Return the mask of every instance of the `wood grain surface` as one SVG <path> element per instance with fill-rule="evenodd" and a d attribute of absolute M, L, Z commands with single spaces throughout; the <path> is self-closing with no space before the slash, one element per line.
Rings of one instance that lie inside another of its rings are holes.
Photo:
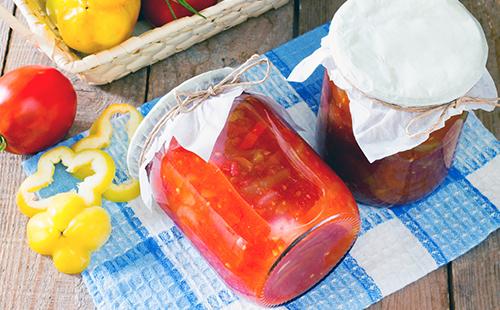
<path fill-rule="evenodd" d="M 137 105 L 164 94 L 183 81 L 205 71 L 224 66 L 232 66 L 240 63 L 256 52 L 262 53 L 292 39 L 293 29 L 301 34 L 331 19 L 335 10 L 344 2 L 339 0 L 295 0 L 295 8 L 292 0 L 289 5 L 256 18 L 157 64 L 104 87 L 89 86 L 70 75 L 78 94 L 79 106 L 76 122 L 69 135 L 73 135 L 88 128 L 95 118 L 109 103 L 126 102 Z M 18 212 L 13 199 L 18 185 L 24 177 L 20 164 L 23 158 L 6 154 L 0 154 L 0 202 L 0 309 L 92 309 L 93 305 L 80 277 L 63 275 L 55 271 L 50 260 L 34 253 L 27 248 L 25 236 L 26 218 Z M 499 309 L 499 283 L 500 279 L 499 260 L 499 233 L 497 232 L 475 249 L 449 265 L 439 269 L 404 289 L 388 297 L 371 308 L 375 309 Z M 488 37 L 490 52 L 488 67 L 496 82 L 500 87 L 500 73 L 498 69 L 500 44 L 499 5 L 497 0 L 463 0 L 464 4 L 469 8 L 482 24 Z M 28 64 L 51 64 L 49 60 L 0 22 L 0 73 Z M 500 133 L 500 111 L 492 113 L 479 113 L 483 123 L 499 137 Z M 12 0 L 0 0 L 1 4 L 14 11 Z"/>
<path fill-rule="evenodd" d="M 500 0 L 461 0 L 465 7 L 469 9 L 482 25 L 489 45 L 489 55 L 487 67 L 494 80 L 497 87 L 500 91 L 500 6 Z M 498 109 L 491 113 L 483 111 L 477 111 L 476 113 L 485 125 L 487 127 L 495 134 L 497 138 L 500 137 L 500 110 Z"/>
<path fill-rule="evenodd" d="M 4 73 L 2 71 L 4 63 L 7 50 L 9 36 L 11 32 L 7 25 L 4 23 L 0 23 L 0 73 Z M 13 12 L 14 6 L 12 1 L 10 0 L 0 0 L 0 4 L 10 11 Z"/>
<path fill-rule="evenodd" d="M 465 255 L 452 262 L 451 266 L 450 285 L 450 290 L 454 307 L 457 309 L 500 309 L 500 234 L 497 232 L 473 250 Z"/>

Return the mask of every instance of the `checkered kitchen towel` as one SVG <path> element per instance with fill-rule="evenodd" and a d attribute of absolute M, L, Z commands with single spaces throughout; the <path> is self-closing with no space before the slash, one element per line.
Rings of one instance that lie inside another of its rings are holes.
<path fill-rule="evenodd" d="M 455 162 L 444 184 L 424 201 L 390 209 L 382 209 L 360 206 L 362 221 L 361 235 L 350 252 L 335 270 L 311 291 L 282 307 L 293 309 L 359 309 L 364 308 L 458 257 L 477 245 L 500 226 L 500 191 L 496 188 L 500 183 L 500 144 L 489 131 L 471 113 L 464 127 Z M 185 237 L 166 216 L 153 214 L 141 208 L 139 200 L 128 204 L 103 201 L 112 218 L 113 232 L 107 244 L 93 256 L 91 265 L 83 274 L 84 281 L 97 307 L 101 309 L 221 309 L 230 308 L 237 309 L 255 307 L 235 295 L 218 277 Z M 299 125 L 310 129 L 311 136 L 304 137 L 311 141 L 322 81 L 322 70 L 318 69 L 306 83 L 290 86 L 284 78 L 299 61 L 319 47 L 320 39 L 327 34 L 328 26 L 323 26 L 266 54 L 275 66 L 272 76 L 259 90 L 273 97 L 288 109 Z M 124 119 L 116 119 L 116 131 L 110 152 L 118 164 L 117 180 L 124 178 L 127 137 L 123 127 Z M 42 191 L 41 196 L 73 188 L 77 182 L 58 166 L 53 185 Z M 35 169 L 39 155 L 31 158 L 23 164 L 28 175 Z M 157 101 L 145 103 L 141 110 L 145 115 Z M 81 138 L 83 134 L 62 143 L 69 145 Z M 492 97 L 496 91 L 490 88 L 484 96 Z"/>

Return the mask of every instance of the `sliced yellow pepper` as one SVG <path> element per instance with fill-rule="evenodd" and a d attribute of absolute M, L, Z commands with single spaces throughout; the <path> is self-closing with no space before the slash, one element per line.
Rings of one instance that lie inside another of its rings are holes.
<path fill-rule="evenodd" d="M 90 129 L 89 135 L 76 143 L 72 147 L 75 152 L 92 149 L 103 149 L 110 145 L 113 133 L 113 128 L 111 122 L 112 116 L 119 114 L 129 114 L 129 119 L 126 125 L 127 134 L 130 141 L 143 118 L 139 112 L 134 106 L 126 104 L 112 104 L 105 109 Z M 126 182 L 119 184 L 112 183 L 109 188 L 105 191 L 103 195 L 105 199 L 115 202 L 128 202 L 138 197 L 140 193 L 140 188 L 138 180 L 129 177 Z M 90 173 L 88 167 L 84 167 L 73 174 L 81 180 Z"/>
<path fill-rule="evenodd" d="M 84 53 L 91 54 L 116 46 L 130 37 L 132 33 L 139 14 L 141 1 L 139 0 L 88 0 L 84 1 L 78 0 L 47 0 L 46 5 L 47 13 L 52 21 L 56 24 L 60 34 L 65 43 L 70 47 L 76 50 Z"/>
<path fill-rule="evenodd" d="M 40 157 L 37 170 L 34 174 L 25 179 L 18 190 L 16 201 L 22 213 L 30 217 L 40 212 L 44 211 L 60 199 L 60 194 L 43 199 L 37 199 L 35 192 L 40 190 L 46 187 L 52 183 L 56 164 L 61 163 L 67 167 L 67 171 L 71 173 L 85 166 L 90 167 L 94 174 L 87 177 L 78 185 L 77 193 L 80 195 L 87 206 L 100 206 L 103 192 L 107 189 L 112 182 L 115 174 L 115 164 L 111 156 L 100 150 L 88 150 L 80 152 L 75 152 L 70 148 L 61 146 L 48 151 Z"/>
<path fill-rule="evenodd" d="M 89 264 L 91 257 L 91 253 L 100 248 L 109 238 L 111 231 L 111 223 L 110 218 L 106 211 L 100 207 L 88 207 L 84 199 L 76 193 L 69 192 L 53 196 L 52 203 L 45 211 L 37 214 L 30 219 L 27 226 L 27 237 L 30 248 L 39 254 L 52 256 L 55 267 L 61 272 L 69 274 L 74 274 L 81 273 Z"/>

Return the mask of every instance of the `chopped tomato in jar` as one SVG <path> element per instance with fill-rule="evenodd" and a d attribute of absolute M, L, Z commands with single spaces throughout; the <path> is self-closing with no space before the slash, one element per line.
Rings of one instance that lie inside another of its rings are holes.
<path fill-rule="evenodd" d="M 297 297 L 323 278 L 340 260 L 353 244 L 359 230 L 360 221 L 356 203 L 346 186 L 297 133 L 288 126 L 269 105 L 265 97 L 243 94 L 235 100 L 227 122 L 218 139 L 208 162 L 182 147 L 173 139 L 166 153 L 157 155 L 150 168 L 150 177 L 157 202 L 182 230 L 229 286 L 242 295 L 264 305 L 278 305 Z"/>

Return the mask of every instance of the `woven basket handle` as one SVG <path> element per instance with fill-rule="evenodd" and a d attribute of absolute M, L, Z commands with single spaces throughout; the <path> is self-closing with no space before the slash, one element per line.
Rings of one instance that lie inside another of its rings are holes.
<path fill-rule="evenodd" d="M 22 23 L 8 10 L 2 5 L 0 3 L 0 20 L 3 20 L 8 26 L 21 35 L 26 39 L 31 42 L 35 44 L 36 44 L 36 40 L 34 40 L 34 35 L 27 26 L 26 26 Z"/>

